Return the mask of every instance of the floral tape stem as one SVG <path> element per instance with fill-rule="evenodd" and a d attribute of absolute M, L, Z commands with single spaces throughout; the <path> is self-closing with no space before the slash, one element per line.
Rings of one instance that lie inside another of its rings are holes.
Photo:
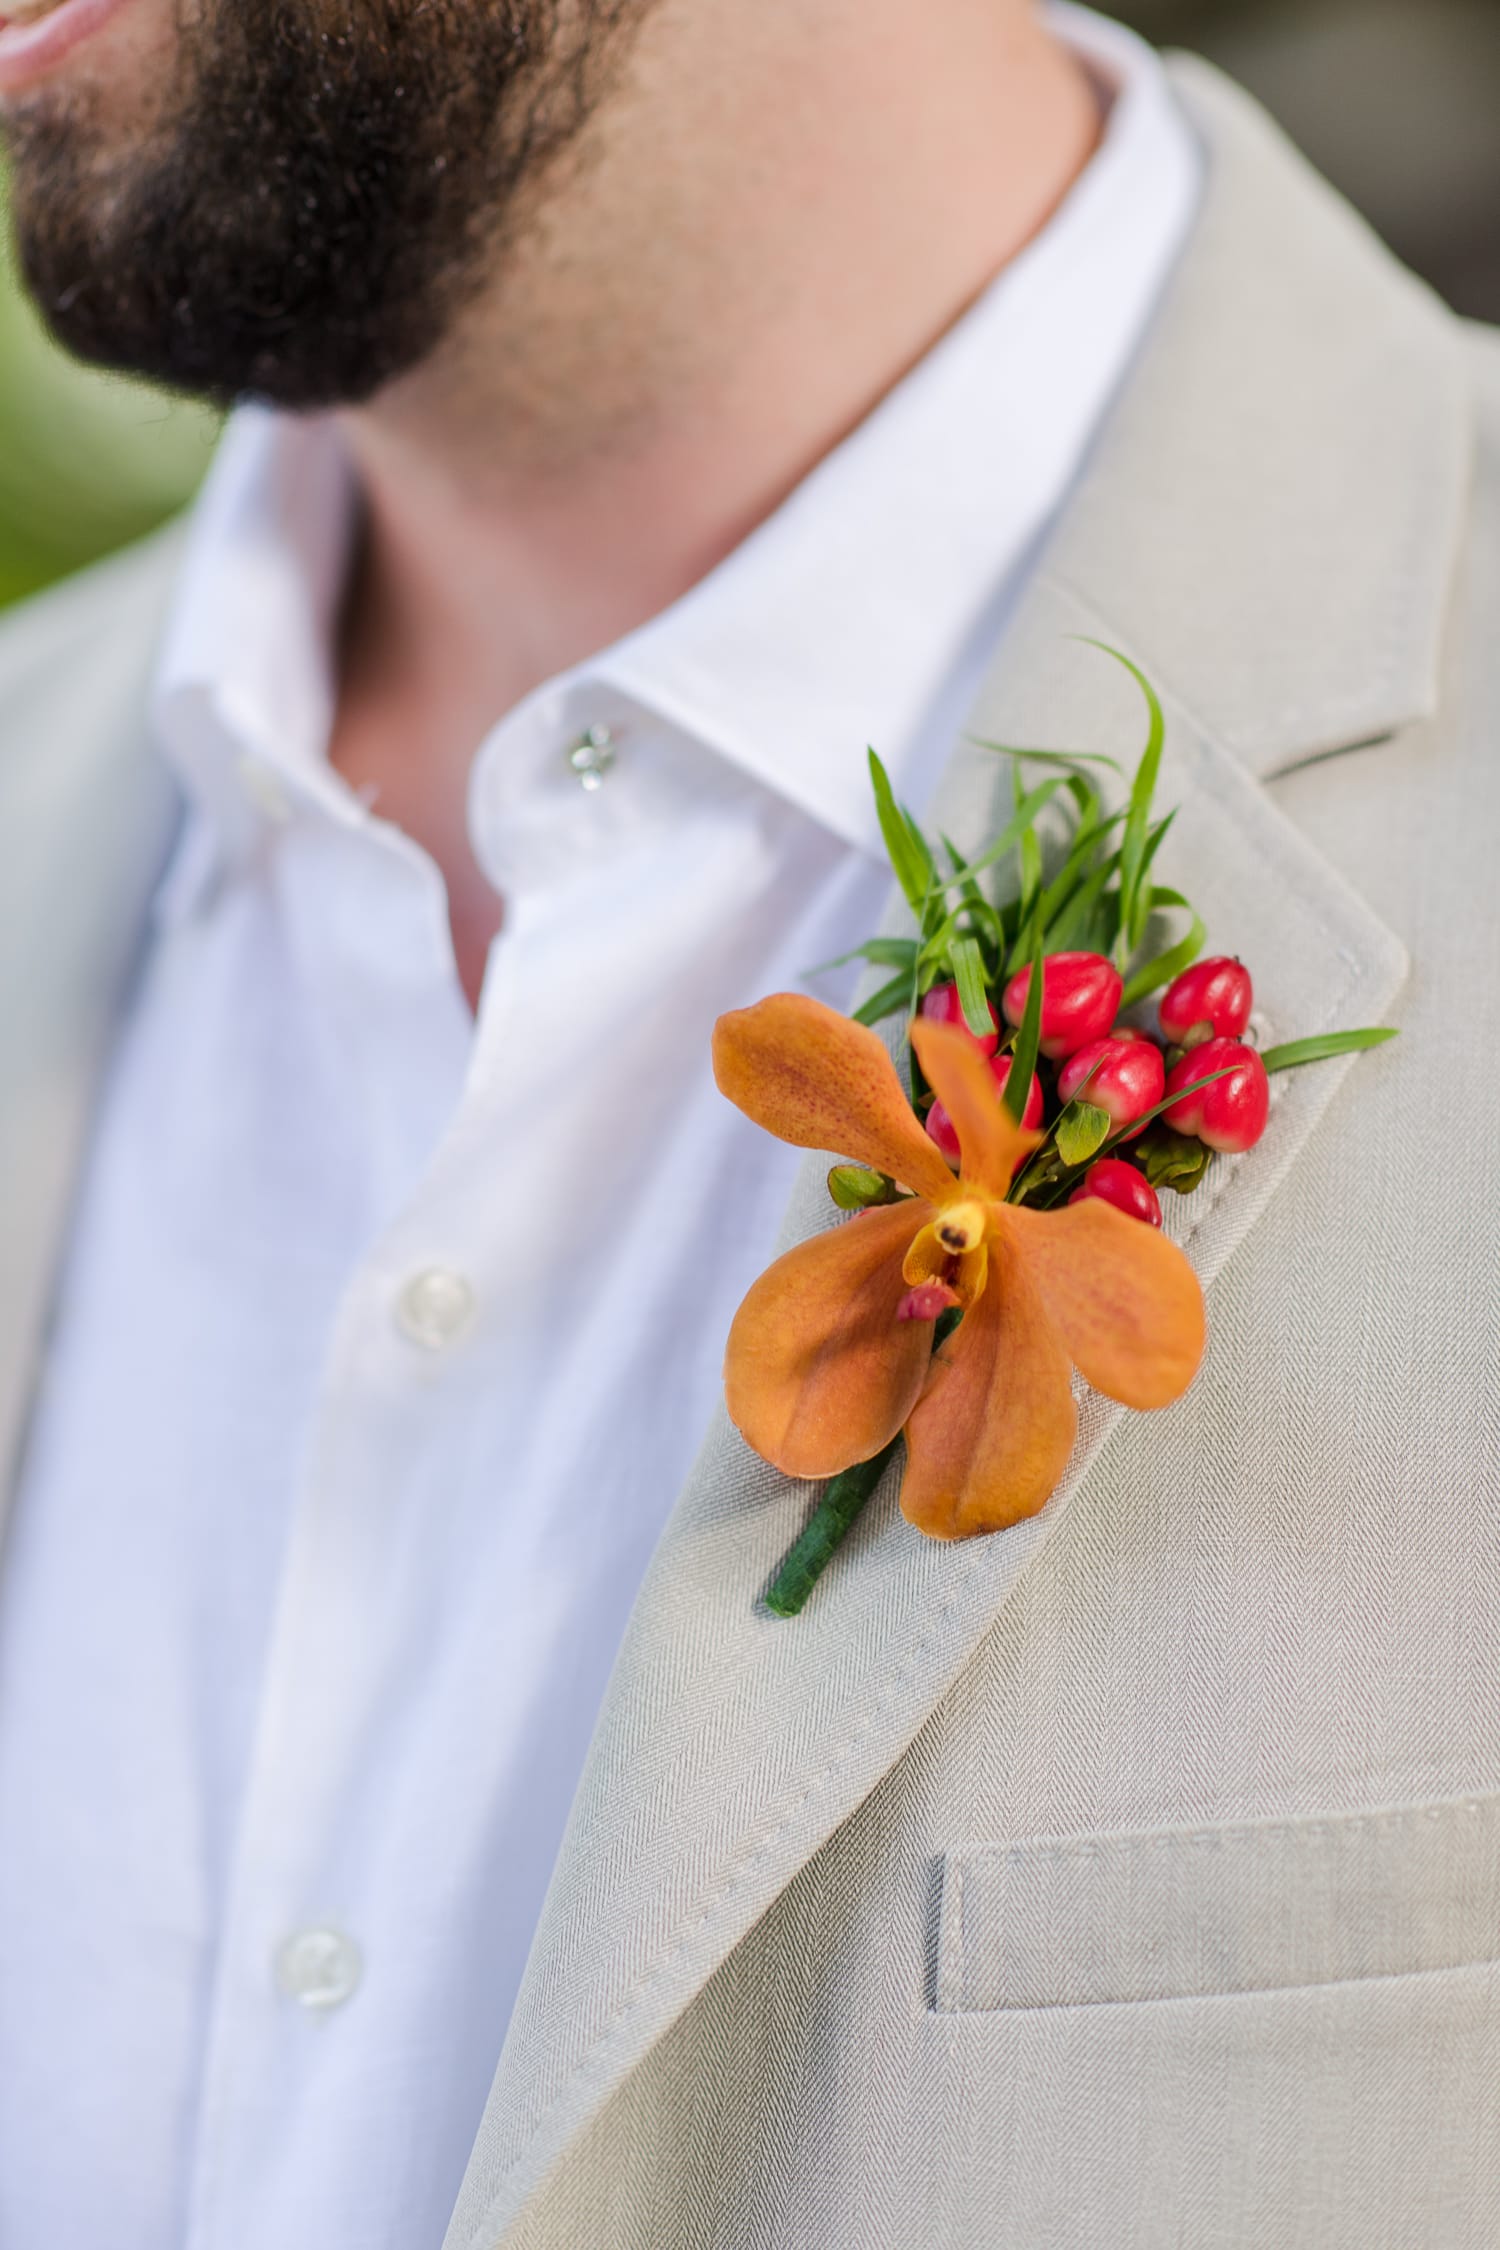
<path fill-rule="evenodd" d="M 871 1460 L 855 1465 L 832 1480 L 800 1537 L 788 1552 L 766 1597 L 766 1604 L 776 1615 L 787 1618 L 799 1615 L 818 1580 L 878 1484 L 901 1442 L 899 1436 Z"/>

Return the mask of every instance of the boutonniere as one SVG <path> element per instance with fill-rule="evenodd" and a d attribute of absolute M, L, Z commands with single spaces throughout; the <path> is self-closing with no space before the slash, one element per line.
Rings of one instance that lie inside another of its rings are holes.
<path fill-rule="evenodd" d="M 1389 1028 L 1355 1029 L 1261 1051 L 1252 1041 L 1252 975 L 1238 959 L 1202 956 L 1208 930 L 1185 896 L 1153 879 L 1154 862 L 1174 816 L 1153 811 L 1166 726 L 1158 696 L 1139 669 L 1109 649 L 1140 683 L 1151 716 L 1148 743 L 1128 784 L 1115 760 L 983 746 L 1011 759 L 1014 813 L 974 859 L 926 837 L 869 754 L 883 838 L 915 923 L 913 935 L 872 939 L 851 955 L 892 973 L 851 1019 L 806 995 L 780 994 L 718 1020 L 713 1061 L 720 1090 L 756 1123 L 791 1145 L 840 1155 L 827 1184 L 845 1219 L 779 1258 L 748 1292 L 731 1329 L 724 1372 L 728 1413 L 753 1450 L 791 1478 L 830 1482 L 765 1598 L 776 1614 L 794 1616 L 902 1445 L 901 1511 L 918 1532 L 947 1541 L 998 1532 L 1038 1512 L 1060 1482 L 1076 1440 L 1075 1373 L 1111 1400 L 1141 1411 L 1169 1406 L 1192 1384 L 1206 1342 L 1203 1293 L 1191 1263 L 1163 1231 L 1159 1192 L 1195 1193 L 1216 1161 L 1252 1150 L 1268 1123 L 1270 1076 L 1395 1037 Z M 875 1025 L 900 1017 L 902 1074 Z M 1094 770 L 1120 773 L 1124 803 L 1112 811 Z M 1051 769 L 1028 789 L 1027 765 Z"/>

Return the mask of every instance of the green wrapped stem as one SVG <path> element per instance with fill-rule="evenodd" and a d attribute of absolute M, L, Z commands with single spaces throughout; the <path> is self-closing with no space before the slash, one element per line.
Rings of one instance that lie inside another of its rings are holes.
<path fill-rule="evenodd" d="M 874 1458 L 851 1468 L 832 1480 L 800 1537 L 788 1552 L 766 1597 L 767 1606 L 778 1616 L 790 1618 L 800 1614 L 818 1580 L 876 1488 L 902 1440 L 898 1437 Z"/>

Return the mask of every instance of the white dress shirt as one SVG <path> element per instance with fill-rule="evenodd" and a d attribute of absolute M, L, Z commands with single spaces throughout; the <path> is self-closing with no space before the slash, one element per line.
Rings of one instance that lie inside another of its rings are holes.
<path fill-rule="evenodd" d="M 475 2130 L 610 1667 L 647 1559 L 714 1409 L 729 1318 L 772 1250 L 797 1159 L 717 1097 L 707 1059 L 714 1017 L 782 987 L 875 928 L 887 889 L 864 763 L 871 742 L 920 804 L 959 725 L 982 658 L 1132 356 L 1192 217 L 1198 159 L 1154 58 L 1120 30 L 1070 12 L 1063 25 L 1118 90 L 1103 146 L 1052 222 L 916 370 L 737 553 L 670 611 L 504 715 L 473 760 L 470 834 L 506 912 L 472 1021 L 457 979 L 437 868 L 330 769 L 331 631 L 351 543 L 354 494 L 332 425 L 240 414 L 204 492 L 160 675 L 155 722 L 190 809 L 101 1106 L 0 1604 L 0 2244 L 24 2250 L 437 2250 Z"/>

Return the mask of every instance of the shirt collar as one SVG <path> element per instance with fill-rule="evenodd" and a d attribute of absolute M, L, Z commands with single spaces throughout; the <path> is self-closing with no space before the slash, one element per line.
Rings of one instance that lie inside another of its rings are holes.
<path fill-rule="evenodd" d="M 658 617 L 539 694 L 595 683 L 660 716 L 860 849 L 880 853 L 863 752 L 876 746 L 905 797 L 922 803 L 1026 563 L 1069 489 L 1182 247 L 1196 206 L 1201 160 L 1156 55 L 1132 34 L 1077 7 L 1056 5 L 1052 19 L 1112 97 L 1100 148 L 1044 229 L 873 412 L 723 564 Z M 181 588 L 159 666 L 155 702 L 159 739 L 223 843 L 260 825 L 268 776 L 346 820 L 361 818 L 359 803 L 325 761 L 335 697 L 334 637 L 357 511 L 353 477 L 331 423 L 245 408 L 234 417 L 197 507 Z M 476 759 L 472 797 L 481 806 L 494 741 Z"/>
<path fill-rule="evenodd" d="M 224 757 L 201 725 L 205 708 L 212 713 L 218 732 L 316 787 L 334 711 L 337 618 L 352 548 L 357 505 L 352 472 L 329 421 L 276 415 L 249 406 L 234 415 L 197 503 L 155 682 L 154 710 L 164 747 L 195 791 L 217 800 Z"/>

